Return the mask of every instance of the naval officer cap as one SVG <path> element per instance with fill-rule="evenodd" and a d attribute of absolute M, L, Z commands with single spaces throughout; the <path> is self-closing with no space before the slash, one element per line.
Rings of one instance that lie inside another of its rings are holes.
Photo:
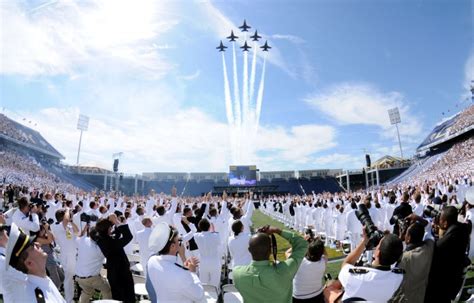
<path fill-rule="evenodd" d="M 16 224 L 12 223 L 10 230 L 9 238 L 6 249 L 5 264 L 5 268 L 7 271 L 9 265 L 18 270 L 18 262 L 22 253 L 31 245 L 34 243 L 33 238 L 28 235 L 18 228 Z"/>
<path fill-rule="evenodd" d="M 474 206 L 474 186 L 472 187 L 471 187 L 467 190 L 465 195 L 465 199 L 470 205 Z"/>
<path fill-rule="evenodd" d="M 148 241 L 149 250 L 154 254 L 156 254 L 162 250 L 170 240 L 174 237 L 175 233 L 171 227 L 166 223 L 164 222 L 159 222 L 153 229 L 150 235 L 149 242 Z"/>

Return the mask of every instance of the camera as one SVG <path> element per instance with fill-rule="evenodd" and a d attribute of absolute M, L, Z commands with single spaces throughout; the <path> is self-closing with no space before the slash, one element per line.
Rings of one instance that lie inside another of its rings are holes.
<path fill-rule="evenodd" d="M 442 208 L 440 205 L 430 206 L 432 205 L 427 205 L 423 211 L 423 215 L 428 218 L 435 219 L 439 218 Z"/>
<path fill-rule="evenodd" d="M 309 239 L 308 237 L 308 242 L 312 242 L 315 238 L 315 237 L 314 233 L 311 228 L 306 228 L 304 233 L 306 234 L 304 235 L 308 235 Z"/>
<path fill-rule="evenodd" d="M 399 235 L 404 235 L 406 231 L 410 224 L 410 221 L 407 217 L 403 218 L 398 215 L 394 215 L 393 218 L 397 223 L 399 228 Z"/>
<path fill-rule="evenodd" d="M 371 250 L 376 247 L 384 235 L 382 231 L 378 230 L 378 229 L 373 222 L 368 211 L 367 207 L 363 204 L 359 204 L 358 208 L 355 212 L 357 218 L 365 228 L 366 233 L 369 239 L 369 240 L 366 246 L 366 250 Z"/>
<path fill-rule="evenodd" d="M 88 223 L 93 222 L 94 222 L 98 221 L 98 217 L 95 215 L 91 215 L 84 213 L 83 212 L 80 216 L 81 221 L 84 222 Z"/>

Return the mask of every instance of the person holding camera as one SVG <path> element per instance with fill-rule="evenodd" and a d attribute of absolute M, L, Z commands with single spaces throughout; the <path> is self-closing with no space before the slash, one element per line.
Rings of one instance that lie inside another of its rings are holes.
<path fill-rule="evenodd" d="M 40 211 L 39 207 L 35 205 L 30 203 L 26 197 L 23 197 L 18 200 L 18 210 L 13 214 L 12 218 L 12 222 L 16 224 L 24 232 L 29 235 L 32 231 L 34 233 L 40 231 L 40 223 L 38 213 Z"/>
<path fill-rule="evenodd" d="M 95 226 L 96 236 L 93 238 L 106 258 L 107 278 L 110 284 L 113 299 L 129 303 L 135 303 L 134 281 L 130 269 L 130 264 L 126 254 L 124 248 L 133 238 L 130 230 L 128 224 L 120 222 L 116 214 L 112 214 L 107 218 L 100 219 Z"/>
<path fill-rule="evenodd" d="M 293 280 L 293 303 L 324 303 L 323 289 L 324 289 L 323 277 L 326 270 L 327 260 L 327 254 L 324 246 L 324 242 L 317 238 L 315 240 L 313 235 L 306 235 L 305 237 L 309 243 L 307 252 Z"/>
<path fill-rule="evenodd" d="M 258 233 L 252 236 L 249 242 L 249 250 L 252 256 L 252 260 L 251 264 L 244 266 L 236 266 L 233 271 L 233 277 L 236 287 L 246 302 L 272 302 L 276 303 L 281 302 L 287 303 L 292 301 L 292 287 L 293 279 L 300 265 L 307 250 L 308 244 L 299 234 L 284 230 L 271 226 L 264 226 L 258 230 Z M 286 260 L 278 263 L 276 260 L 276 242 L 273 234 L 277 234 L 290 242 L 292 248 L 292 252 Z M 273 251 L 274 263 L 270 262 L 269 258 Z"/>
<path fill-rule="evenodd" d="M 365 250 L 370 241 L 365 228 L 363 230 L 363 239 L 359 244 L 343 261 L 339 275 L 339 282 L 333 283 L 330 290 L 336 292 L 341 286 L 345 288 L 342 296 L 342 300 L 355 300 L 381 302 L 387 302 L 401 284 L 403 277 L 402 271 L 398 269 L 391 269 L 391 265 L 398 261 L 402 254 L 403 250 L 403 244 L 399 237 L 393 234 L 387 234 L 381 238 L 374 252 L 374 259 L 371 265 L 367 266 L 355 266 L 355 265 Z"/>
<path fill-rule="evenodd" d="M 412 209 L 411 205 L 409 203 L 409 194 L 405 191 L 402 196 L 402 201 L 398 207 L 396 207 L 390 219 L 390 224 L 395 226 L 393 228 L 393 233 L 396 235 L 400 235 L 400 220 L 403 220 L 413 212 Z"/>
<path fill-rule="evenodd" d="M 406 246 L 398 266 L 405 271 L 404 277 L 401 285 L 394 295 L 390 302 L 424 302 L 425 293 L 428 282 L 428 278 L 432 260 L 434 248 L 434 241 L 430 236 L 424 240 L 425 228 L 428 222 L 414 213 L 407 217 L 409 226 L 403 236 Z"/>
<path fill-rule="evenodd" d="M 58 289 L 60 288 L 63 283 L 64 279 L 64 272 L 63 268 L 59 266 L 59 261 L 54 250 L 54 237 L 50 229 L 49 223 L 42 220 L 40 230 L 35 240 L 40 244 L 43 251 L 48 254 L 48 256 L 46 264 L 46 268 L 49 276 Z"/>
<path fill-rule="evenodd" d="M 78 227 L 73 223 L 71 211 L 67 208 L 57 210 L 55 215 L 57 222 L 51 226 L 51 229 L 56 243 L 60 248 L 61 252 L 59 255 L 59 259 L 64 271 L 64 290 L 65 298 L 68 303 L 73 302 L 74 292 L 74 277 L 76 262 L 77 246 L 76 248 L 75 239 L 79 232 Z"/>
<path fill-rule="evenodd" d="M 443 209 L 439 217 L 438 228 L 439 238 L 435 244 L 434 252 L 425 298 L 425 302 L 451 302 L 456 296 L 461 287 L 463 279 L 463 269 L 471 263 L 466 254 L 469 238 L 469 225 L 458 222 L 458 210 L 453 206 L 448 206 Z"/>

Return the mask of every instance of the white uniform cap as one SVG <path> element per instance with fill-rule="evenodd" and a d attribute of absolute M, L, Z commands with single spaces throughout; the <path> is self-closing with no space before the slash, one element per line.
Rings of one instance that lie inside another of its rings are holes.
<path fill-rule="evenodd" d="M 170 236 L 170 232 L 171 228 L 168 224 L 164 222 L 159 222 L 153 229 L 150 235 L 148 243 L 149 249 L 153 254 L 155 254 L 162 250 L 165 247 L 169 240 Z"/>
<path fill-rule="evenodd" d="M 465 199 L 470 205 L 474 205 L 474 187 L 470 187 L 466 192 L 465 195 Z"/>

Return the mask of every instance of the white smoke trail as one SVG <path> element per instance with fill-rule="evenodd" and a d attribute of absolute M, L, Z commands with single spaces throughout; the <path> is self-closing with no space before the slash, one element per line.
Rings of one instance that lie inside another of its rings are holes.
<path fill-rule="evenodd" d="M 257 42 L 254 42 L 253 49 L 253 55 L 251 69 L 250 83 L 249 100 L 250 105 L 248 105 L 252 108 L 253 107 L 252 102 L 254 102 L 253 98 L 255 85 L 255 78 L 257 53 L 258 47 Z"/>
<path fill-rule="evenodd" d="M 224 77 L 224 82 L 225 102 L 227 119 L 230 126 L 231 127 L 233 127 L 234 123 L 234 119 L 232 106 L 232 102 L 230 92 L 230 87 L 228 78 L 227 73 L 227 69 L 225 59 L 224 52 L 222 52 L 223 71 Z"/>
<path fill-rule="evenodd" d="M 245 129 L 248 125 L 249 110 L 248 85 L 248 52 L 244 50 L 243 55 L 244 59 L 243 68 L 243 84 L 242 101 L 243 115 L 242 119 L 244 126 L 244 131 L 246 131 L 246 129 Z"/>
<path fill-rule="evenodd" d="M 241 121 L 241 115 L 240 100 L 239 87 L 237 71 L 236 53 L 235 50 L 235 41 L 233 44 L 233 78 L 234 98 L 234 108 L 236 125 L 240 127 Z"/>
<path fill-rule="evenodd" d="M 266 60 L 267 54 L 265 54 L 263 64 L 261 77 L 259 87 L 256 103 L 256 110 L 255 125 L 256 131 L 258 130 L 260 117 L 261 111 L 262 103 L 264 88 L 264 83 L 266 64 Z"/>

